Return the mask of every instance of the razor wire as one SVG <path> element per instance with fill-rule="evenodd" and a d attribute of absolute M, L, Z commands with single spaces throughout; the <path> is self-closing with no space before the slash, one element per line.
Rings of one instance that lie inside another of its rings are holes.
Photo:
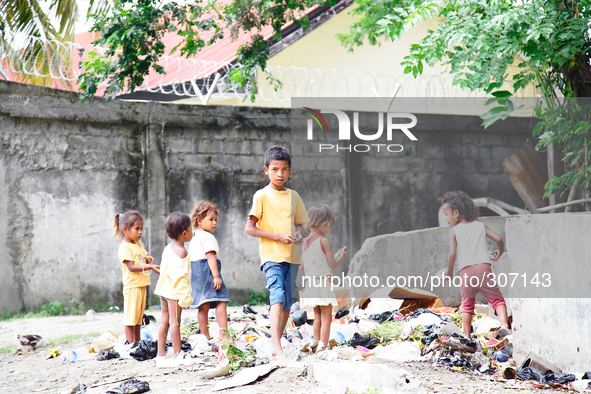
<path fill-rule="evenodd" d="M 259 73 L 257 92 L 257 98 L 263 101 L 272 101 L 285 102 L 294 97 L 407 97 L 421 98 L 486 97 L 486 92 L 463 90 L 458 86 L 453 84 L 453 75 L 422 75 L 417 78 L 407 75 L 397 77 L 368 70 L 364 71 L 331 68 L 327 69 L 311 68 L 291 66 L 287 67 L 277 65 L 267 67 L 266 72 L 280 82 L 279 89 L 275 90 L 273 83 Z M 231 71 L 244 67 L 239 63 L 220 62 L 185 58 L 178 56 L 162 56 L 157 63 L 165 70 L 163 74 L 153 72 L 146 76 L 141 86 L 136 87 L 135 91 L 175 95 L 181 98 L 203 97 L 209 93 L 214 94 L 217 99 L 244 98 L 246 90 L 230 89 L 229 75 Z M 31 77 L 49 78 L 74 83 L 83 72 L 82 63 L 89 59 L 88 54 L 93 51 L 103 56 L 108 49 L 90 44 L 84 46 L 78 43 L 49 40 L 45 41 L 32 37 L 19 51 L 0 42 L 0 68 L 13 74 Z M 26 56 L 31 54 L 34 47 L 38 49 L 34 56 Z M 99 89 L 108 85 L 105 81 L 99 84 Z M 119 95 L 129 94 L 129 91 L 121 91 Z"/>

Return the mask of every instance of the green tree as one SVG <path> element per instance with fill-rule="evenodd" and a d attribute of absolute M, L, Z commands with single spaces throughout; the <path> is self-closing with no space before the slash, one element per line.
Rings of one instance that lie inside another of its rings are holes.
<path fill-rule="evenodd" d="M 290 22 L 305 28 L 310 24 L 303 10 L 313 5 L 324 3 L 318 0 L 235 0 L 227 4 L 217 3 L 213 0 L 183 4 L 173 2 L 167 3 L 157 0 L 118 0 L 110 12 L 96 13 L 93 31 L 101 32 L 101 37 L 93 44 L 108 47 L 105 54 L 91 53 L 89 61 L 84 63 L 84 72 L 79 79 L 82 99 L 95 95 L 100 82 L 107 82 L 105 97 L 113 98 L 124 89 L 132 92 L 143 83 L 144 78 L 153 70 L 163 74 L 163 69 L 157 63 L 165 51 L 162 39 L 166 32 L 176 32 L 183 40 L 169 52 L 180 50 L 181 56 L 194 56 L 207 45 L 211 45 L 229 34 L 233 40 L 243 33 L 250 34 L 250 40 L 237 50 L 237 61 L 244 67 L 232 70 L 229 77 L 230 89 L 244 90 L 253 102 L 256 91 L 256 70 L 266 71 L 270 43 L 260 34 L 263 28 L 271 26 L 275 34 L 274 40 L 281 40 L 281 28 Z M 268 73 L 267 78 L 274 80 Z"/>
<path fill-rule="evenodd" d="M 365 40 L 374 46 L 381 39 L 395 40 L 420 22 L 434 17 L 437 23 L 435 30 L 429 30 L 426 36 L 410 48 L 410 54 L 404 59 L 405 73 L 411 73 L 416 77 L 423 72 L 424 65 L 444 64 L 454 77 L 453 83 L 469 90 L 484 90 L 494 96 L 487 104 L 497 104 L 482 116 L 485 128 L 506 117 L 514 110 L 511 96 L 532 83 L 544 93 L 539 101 L 534 114 L 541 120 L 534 130 L 534 136 L 539 137 L 538 149 L 543 149 L 555 143 L 560 145 L 567 170 L 564 175 L 550 179 L 546 186 L 546 194 L 569 192 L 569 200 L 574 199 L 578 191 L 588 194 L 591 188 L 590 112 L 589 100 L 580 100 L 591 96 L 590 38 L 591 0 L 496 0 L 492 1 L 476 0 L 398 0 L 385 2 L 377 0 L 356 0 L 357 8 L 352 12 L 360 17 L 347 34 L 339 36 L 342 44 L 350 48 L 364 44 Z M 516 64 L 521 70 L 508 81 L 508 67 Z M 507 81 L 512 91 L 501 90 Z"/>
<path fill-rule="evenodd" d="M 78 19 L 80 10 L 75 0 L 52 0 L 48 1 L 32 0 L 0 0 L 0 55 L 9 55 L 18 63 L 23 64 L 25 68 L 34 68 L 47 75 L 52 62 L 50 51 L 55 51 L 55 46 L 51 47 L 50 41 L 56 42 L 73 41 L 75 24 Z M 109 8 L 108 0 L 90 0 L 88 11 L 90 13 L 104 11 Z M 22 74 L 23 80 L 36 84 L 51 84 L 52 78 L 40 78 L 32 75 Z M 59 53 L 53 55 L 59 57 Z"/>

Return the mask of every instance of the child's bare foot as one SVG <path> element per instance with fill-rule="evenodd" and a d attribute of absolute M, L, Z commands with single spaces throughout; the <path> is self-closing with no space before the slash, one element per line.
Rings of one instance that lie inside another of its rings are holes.
<path fill-rule="evenodd" d="M 284 354 L 282 350 L 281 350 L 277 352 L 272 352 L 272 361 L 275 362 L 279 363 L 280 365 L 287 362 L 288 360 L 286 356 Z"/>

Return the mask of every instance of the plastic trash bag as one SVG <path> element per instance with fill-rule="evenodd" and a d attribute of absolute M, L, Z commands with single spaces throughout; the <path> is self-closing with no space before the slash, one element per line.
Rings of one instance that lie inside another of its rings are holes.
<path fill-rule="evenodd" d="M 349 310 L 347 309 L 342 309 L 337 312 L 335 316 L 336 319 L 340 319 L 345 316 L 349 314 Z"/>
<path fill-rule="evenodd" d="M 385 312 L 381 312 L 383 313 L 369 315 L 369 319 L 373 320 L 381 324 L 387 321 L 394 320 L 394 316 L 393 311 L 387 311 Z"/>
<path fill-rule="evenodd" d="M 299 301 L 295 301 L 290 308 L 290 314 L 293 314 L 295 312 L 300 311 L 300 303 Z"/>
<path fill-rule="evenodd" d="M 154 316 L 150 315 L 143 314 L 142 323 L 145 326 L 149 324 L 151 322 L 156 322 L 156 318 Z"/>
<path fill-rule="evenodd" d="M 571 374 L 563 373 L 555 373 L 551 372 L 544 375 L 545 384 L 546 383 L 551 383 L 566 384 L 566 383 L 575 381 L 576 379 L 575 375 Z"/>
<path fill-rule="evenodd" d="M 356 332 L 353 336 L 348 345 L 352 347 L 362 346 L 366 348 L 371 349 L 375 348 L 380 342 L 379 338 L 368 335 L 370 334 L 362 335 Z"/>
<path fill-rule="evenodd" d="M 307 314 L 305 311 L 299 310 L 298 311 L 292 312 L 290 315 L 296 327 L 297 327 L 301 326 L 306 323 L 307 319 Z"/>
<path fill-rule="evenodd" d="M 140 340 L 137 347 L 130 352 L 130 356 L 138 361 L 143 361 L 155 358 L 157 354 L 158 341 L 146 340 Z"/>
<path fill-rule="evenodd" d="M 131 379 L 122 383 L 114 389 L 107 391 L 107 394 L 128 394 L 132 393 L 134 394 L 138 394 L 146 392 L 150 390 L 149 383 L 135 379 Z"/>
<path fill-rule="evenodd" d="M 112 349 L 108 350 L 110 351 L 105 351 L 105 350 L 101 348 L 99 353 L 96 357 L 97 361 L 101 361 L 118 358 L 120 357 L 120 355 L 116 350 Z"/>
<path fill-rule="evenodd" d="M 517 380 L 523 381 L 530 380 L 534 380 L 542 382 L 540 383 L 545 383 L 545 381 L 543 373 L 539 370 L 533 367 L 528 366 L 517 371 Z"/>
<path fill-rule="evenodd" d="M 257 312 L 252 308 L 252 306 L 247 304 L 243 306 L 243 313 L 246 314 L 255 314 L 256 316 Z"/>

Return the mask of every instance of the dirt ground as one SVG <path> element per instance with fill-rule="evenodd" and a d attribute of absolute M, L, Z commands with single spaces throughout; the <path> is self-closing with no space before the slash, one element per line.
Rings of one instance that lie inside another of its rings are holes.
<path fill-rule="evenodd" d="M 0 354 L 0 393 L 48 393 L 69 394 L 81 382 L 91 387 L 85 393 L 92 394 L 103 393 L 119 385 L 121 381 L 131 377 L 148 382 L 153 393 L 174 394 L 211 392 L 215 383 L 222 378 L 207 381 L 197 375 L 199 363 L 174 369 L 157 369 L 154 359 L 141 362 L 132 359 L 122 359 L 99 361 L 94 359 L 78 361 L 69 365 L 61 363 L 58 358 L 45 360 L 50 347 L 60 347 L 62 351 L 82 346 L 90 347 L 92 339 L 107 330 L 118 332 L 123 330 L 121 313 L 99 313 L 92 320 L 82 316 L 63 316 L 23 319 L 0 323 L 0 348 L 15 348 L 17 344 L 17 334 L 39 334 L 50 344 L 33 353 L 17 355 L 13 352 Z M 499 393 L 535 393 L 543 391 L 526 382 L 506 381 L 495 377 L 472 372 L 452 372 L 446 367 L 420 362 L 406 363 L 389 363 L 389 367 L 405 370 L 430 393 L 476 393 L 480 394 Z M 346 393 L 316 382 L 309 372 L 309 364 L 318 361 L 306 358 L 287 367 L 277 369 L 253 384 L 221 391 L 225 393 L 335 393 Z M 196 311 L 191 310 L 184 313 L 184 318 L 196 319 Z M 160 311 L 154 310 L 149 313 L 160 322 Z M 378 393 L 368 388 L 367 393 Z M 333 363 L 338 369 L 338 362 Z"/>

